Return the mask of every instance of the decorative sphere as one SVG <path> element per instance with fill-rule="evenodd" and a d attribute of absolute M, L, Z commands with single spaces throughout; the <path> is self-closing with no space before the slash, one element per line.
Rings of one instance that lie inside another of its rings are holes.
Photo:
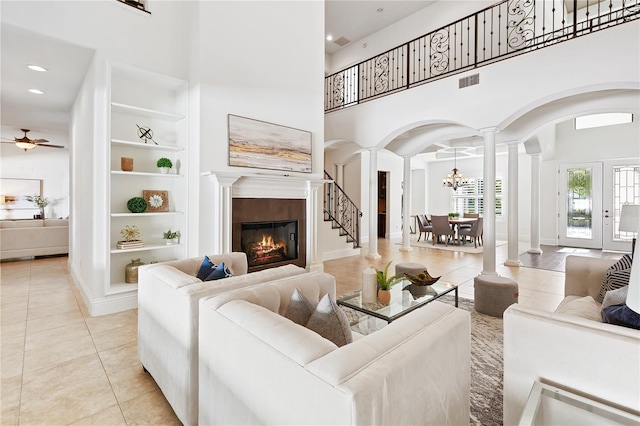
<path fill-rule="evenodd" d="M 127 201 L 127 209 L 133 213 L 140 213 L 145 211 L 147 207 L 147 202 L 141 197 L 134 197 Z"/>

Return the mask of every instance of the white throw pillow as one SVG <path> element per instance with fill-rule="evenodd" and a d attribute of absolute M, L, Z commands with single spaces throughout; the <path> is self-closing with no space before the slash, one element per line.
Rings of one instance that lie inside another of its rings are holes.
<path fill-rule="evenodd" d="M 590 296 L 586 296 L 581 298 L 573 300 L 565 304 L 561 305 L 555 313 L 575 316 L 598 322 L 602 322 L 602 318 L 600 305 Z"/>
<path fill-rule="evenodd" d="M 607 291 L 604 298 L 602 305 L 603 309 L 609 306 L 625 304 L 628 292 L 629 287 L 628 285 L 618 289 Z"/>

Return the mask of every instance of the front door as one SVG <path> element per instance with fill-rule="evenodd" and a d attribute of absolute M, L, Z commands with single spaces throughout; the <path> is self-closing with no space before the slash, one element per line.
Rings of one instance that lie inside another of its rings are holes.
<path fill-rule="evenodd" d="M 559 244 L 563 246 L 602 249 L 602 171 L 603 165 L 600 161 L 593 163 L 565 164 L 560 166 L 559 193 Z"/>

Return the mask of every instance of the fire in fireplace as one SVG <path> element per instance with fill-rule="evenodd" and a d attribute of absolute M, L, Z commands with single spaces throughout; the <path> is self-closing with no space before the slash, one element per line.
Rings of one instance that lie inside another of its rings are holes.
<path fill-rule="evenodd" d="M 249 267 L 264 265 L 298 259 L 298 224 L 297 220 L 291 220 L 289 221 L 261 222 L 246 222 L 241 224 L 241 242 L 242 250 L 246 253 Z"/>

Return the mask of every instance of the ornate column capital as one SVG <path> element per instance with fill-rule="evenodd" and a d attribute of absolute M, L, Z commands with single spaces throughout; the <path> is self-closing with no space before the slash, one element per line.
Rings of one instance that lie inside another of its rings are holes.
<path fill-rule="evenodd" d="M 497 127 L 489 127 L 480 129 L 479 130 L 482 134 L 493 133 L 497 133 L 501 130 Z"/>

